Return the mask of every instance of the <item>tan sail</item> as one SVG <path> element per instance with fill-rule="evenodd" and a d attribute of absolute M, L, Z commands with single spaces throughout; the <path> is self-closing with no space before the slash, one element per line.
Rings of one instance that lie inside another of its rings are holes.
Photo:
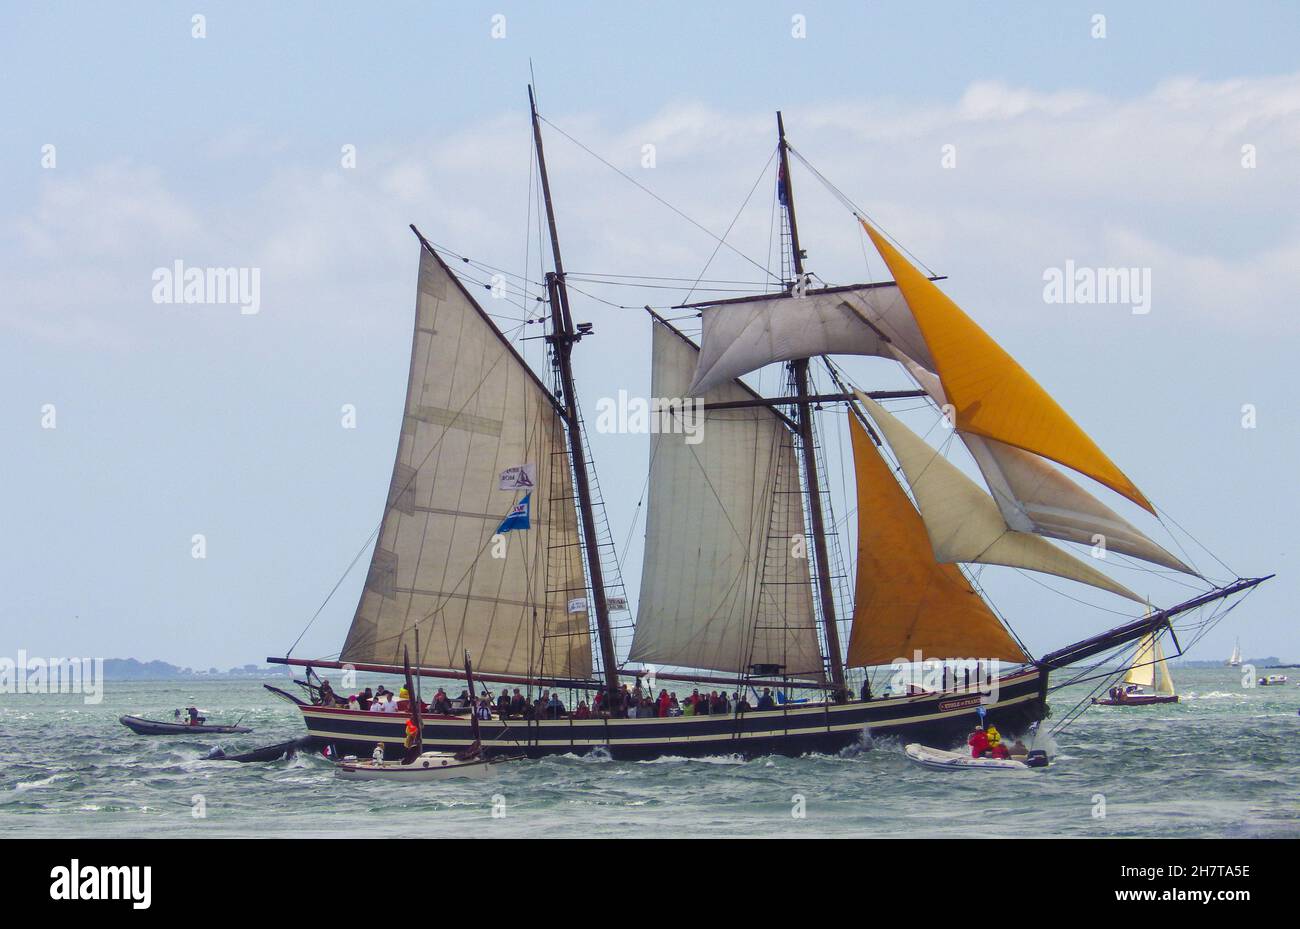
<path fill-rule="evenodd" d="M 1124 683 L 1136 685 L 1147 688 L 1154 688 L 1154 692 L 1163 696 L 1173 695 L 1175 691 L 1171 676 L 1157 635 L 1153 633 L 1144 637 L 1140 642 L 1128 671 L 1124 677 Z"/>
<path fill-rule="evenodd" d="M 548 392 L 438 257 L 422 248 L 411 366 L 400 440 L 383 521 L 363 592 L 340 660 L 399 664 L 405 647 L 410 647 L 412 660 L 425 667 L 460 667 L 467 649 L 482 672 L 589 678 L 592 669 L 587 612 L 567 612 L 570 598 L 583 602 L 585 583 L 563 424 Z M 501 471 L 527 464 L 535 465 L 536 487 L 531 493 L 531 529 L 505 533 L 505 558 L 493 557 L 492 544 L 497 527 L 524 492 L 499 489 Z M 416 655 L 414 630 L 419 625 L 421 652 Z"/>
<path fill-rule="evenodd" d="M 1195 576 L 1200 575 L 1083 489 L 1041 457 L 992 439 L 987 439 L 958 429 L 957 433 L 974 458 L 1008 526 L 1013 529 L 1091 546 L 1101 537 L 1107 551 L 1118 552 Z M 895 357 L 941 408 L 948 403 L 938 376 L 899 352 L 894 352 Z"/>
<path fill-rule="evenodd" d="M 804 528 L 799 480 L 790 431 L 770 408 L 719 410 L 706 413 L 695 445 L 688 442 L 680 406 L 657 417 L 657 434 L 652 435 L 645 550 L 636 628 L 629 658 L 635 661 L 734 672 L 758 663 L 783 665 L 788 675 L 821 679 L 823 672 L 811 595 L 808 558 L 794 546 L 803 544 Z M 658 322 L 653 325 L 652 396 L 667 399 L 686 397 L 699 350 L 668 326 Z M 733 381 L 709 390 L 702 399 L 711 403 L 752 399 L 752 394 Z"/>
<path fill-rule="evenodd" d="M 708 306 L 701 311 L 702 331 L 700 354 L 690 391 L 694 396 L 771 363 L 832 353 L 888 356 L 887 345 L 895 345 L 910 356 L 930 364 L 928 349 L 899 290 L 891 285 L 854 288 L 837 288 L 829 292 L 808 291 L 804 296 L 765 297 Z"/>
<path fill-rule="evenodd" d="M 857 398 L 886 437 L 907 478 L 938 561 L 993 564 L 1052 574 L 1099 588 L 1144 604 L 1144 599 L 1077 558 L 1037 536 L 1009 528 L 992 498 L 955 466 L 865 394 L 856 391 Z"/>
<path fill-rule="evenodd" d="M 927 659 L 974 658 L 1027 662 L 1028 657 L 975 591 L 957 565 L 936 563 L 923 522 L 857 418 L 850 414 L 849 421 L 854 458 L 858 508 L 858 541 L 854 615 L 848 651 L 849 666 L 887 665 L 899 660 L 912 661 L 917 650 Z"/>
<path fill-rule="evenodd" d="M 955 406 L 957 428 L 1035 453 L 1091 477 L 1154 513 L 1153 507 L 1132 481 L 1117 467 L 1039 384 L 1009 355 L 932 282 L 927 279 L 870 225 L 862 220 L 863 227 L 888 266 L 921 331 L 949 401 Z"/>

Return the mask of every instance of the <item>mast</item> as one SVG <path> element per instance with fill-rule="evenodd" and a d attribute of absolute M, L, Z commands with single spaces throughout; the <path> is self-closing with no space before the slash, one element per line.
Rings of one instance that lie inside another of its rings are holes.
<path fill-rule="evenodd" d="M 569 446 L 582 524 L 583 547 L 586 557 L 606 686 L 611 697 L 619 688 L 619 678 L 599 553 L 587 467 L 572 373 L 571 354 L 573 346 L 583 335 L 574 331 L 553 206 L 533 88 L 528 85 L 533 134 L 553 256 L 554 271 L 546 275 L 552 314 L 552 333 L 546 338 L 552 347 L 560 379 Z"/>
<path fill-rule="evenodd" d="M 795 380 L 797 421 L 809 509 L 817 571 L 816 576 L 835 700 L 842 701 L 846 696 L 843 663 L 829 571 L 829 562 L 825 535 L 819 476 L 813 442 L 812 411 L 808 386 L 809 359 L 804 358 L 789 362 Z M 788 150 L 782 115 L 777 111 L 781 183 L 784 189 L 784 207 L 790 233 L 793 266 L 796 276 L 796 287 L 803 287 L 804 257 L 799 241 L 792 185 L 789 171 Z"/>

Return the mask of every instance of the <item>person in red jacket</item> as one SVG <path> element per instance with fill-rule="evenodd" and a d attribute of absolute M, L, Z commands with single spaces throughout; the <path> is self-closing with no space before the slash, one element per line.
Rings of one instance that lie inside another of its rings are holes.
<path fill-rule="evenodd" d="M 989 750 L 989 744 L 988 737 L 983 726 L 976 726 L 974 731 L 968 739 L 968 743 L 971 747 L 971 758 L 981 758 L 985 752 Z"/>

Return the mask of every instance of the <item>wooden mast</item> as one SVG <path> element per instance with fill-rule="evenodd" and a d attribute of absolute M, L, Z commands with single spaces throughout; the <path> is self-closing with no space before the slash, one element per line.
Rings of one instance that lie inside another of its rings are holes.
<path fill-rule="evenodd" d="M 611 697 L 619 688 L 619 679 L 599 551 L 580 420 L 573 382 L 571 359 L 572 346 L 583 336 L 574 329 L 570 308 L 536 105 L 533 87 L 528 87 L 534 140 L 555 271 L 546 275 L 552 313 L 552 331 L 546 340 L 551 344 L 560 379 L 570 453 L 582 524 L 583 547 L 585 551 L 606 687 Z"/>
<path fill-rule="evenodd" d="M 811 404 L 808 386 L 809 358 L 791 360 L 790 367 L 795 380 L 797 421 L 809 509 L 814 552 L 816 559 L 817 588 L 821 605 L 826 645 L 835 699 L 840 702 L 846 698 L 844 670 L 831 583 L 819 478 L 814 445 Z M 790 233 L 793 268 L 796 276 L 792 291 L 798 294 L 804 286 L 804 256 L 800 245 L 788 157 L 788 149 L 782 115 L 777 111 L 781 195 Z"/>

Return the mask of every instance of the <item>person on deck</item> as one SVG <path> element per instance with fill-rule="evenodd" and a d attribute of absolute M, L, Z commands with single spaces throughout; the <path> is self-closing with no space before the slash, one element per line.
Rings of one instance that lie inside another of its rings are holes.
<path fill-rule="evenodd" d="M 683 715 L 683 711 L 675 692 L 669 695 L 669 702 L 667 716 L 672 717 L 679 717 Z"/>
<path fill-rule="evenodd" d="M 206 720 L 200 716 L 196 707 L 191 706 L 187 708 L 188 717 L 187 724 L 193 726 L 200 725 Z"/>
<path fill-rule="evenodd" d="M 402 759 L 403 764 L 412 764 L 419 756 L 421 748 L 419 741 L 419 732 L 414 720 L 408 718 L 405 725 L 405 731 L 404 746 L 406 750 Z"/>
<path fill-rule="evenodd" d="M 409 712 L 410 708 L 410 694 L 407 688 L 404 686 L 399 689 L 396 710 L 399 712 Z"/>
<path fill-rule="evenodd" d="M 870 701 L 872 698 L 870 679 L 865 679 L 861 689 L 861 699 L 864 701 Z"/>
<path fill-rule="evenodd" d="M 1010 752 L 1002 741 L 1000 733 L 994 725 L 988 725 L 986 732 L 990 754 L 995 758 L 1004 759 L 1009 757 Z"/>
<path fill-rule="evenodd" d="M 573 718 L 579 720 L 591 719 L 591 712 L 586 701 L 582 700 L 579 704 L 573 715 Z"/>
<path fill-rule="evenodd" d="M 981 758 L 989 749 L 989 743 L 988 736 L 982 725 L 977 725 L 975 729 L 968 739 L 968 743 L 971 747 L 971 758 Z"/>
<path fill-rule="evenodd" d="M 330 707 L 334 705 L 336 701 L 332 687 L 328 679 L 322 679 L 318 692 L 321 707 Z"/>
<path fill-rule="evenodd" d="M 760 711 L 776 709 L 776 704 L 769 688 L 764 688 L 758 701 L 757 708 Z"/>

